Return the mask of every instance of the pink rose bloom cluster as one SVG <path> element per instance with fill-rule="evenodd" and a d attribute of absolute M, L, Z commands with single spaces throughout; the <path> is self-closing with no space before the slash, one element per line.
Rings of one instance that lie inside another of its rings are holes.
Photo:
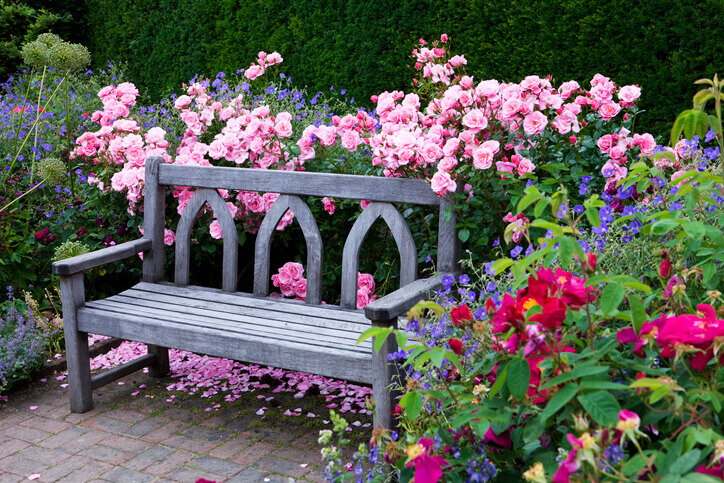
<path fill-rule="evenodd" d="M 265 73 L 268 67 L 282 62 L 283 60 L 279 53 L 275 52 L 268 54 L 262 51 L 258 55 L 256 63 L 252 63 L 249 68 L 245 69 L 244 76 L 252 81 Z"/>
<path fill-rule="evenodd" d="M 521 152 L 537 147 L 546 131 L 575 136 L 585 124 L 584 117 L 593 111 L 606 122 L 615 119 L 623 108 L 633 108 L 641 93 L 639 86 L 625 86 L 620 89 L 608 78 L 598 74 L 591 80 L 591 91 L 586 91 L 575 81 L 566 82 L 556 89 L 547 78 L 531 75 L 519 83 L 502 83 L 493 79 L 477 82 L 461 70 L 467 62 L 463 56 L 450 57 L 443 45 L 449 40 L 445 35 L 430 48 L 423 40 L 413 52 L 422 81 L 431 83 L 438 92 L 425 108 L 418 96 L 397 91 L 383 93 L 373 97 L 380 124 L 370 131 L 371 136 L 362 140 L 373 151 L 373 165 L 382 165 L 385 177 L 424 176 L 431 181 L 432 189 L 441 196 L 456 189 L 457 171 L 471 164 L 478 170 L 494 169 L 506 176 L 522 176 L 533 171 L 537 166 Z M 611 184 L 622 177 L 630 149 L 637 148 L 644 155 L 651 153 L 655 146 L 652 135 L 632 135 L 624 130 L 612 144 L 613 151 L 610 163 L 604 171 L 612 177 Z M 513 139 L 504 145 L 495 138 Z"/>
<path fill-rule="evenodd" d="M 95 113 L 92 119 L 102 124 L 98 132 L 87 132 L 77 139 L 77 145 L 72 155 L 93 156 L 110 164 L 123 165 L 122 169 L 111 176 L 111 189 L 126 193 L 130 206 L 129 211 L 133 213 L 136 203 L 143 197 L 145 159 L 149 156 L 160 155 L 169 163 L 203 166 L 211 166 L 211 160 L 226 160 L 241 166 L 262 169 L 303 170 L 304 159 L 290 154 L 285 139 L 293 138 L 292 115 L 287 112 L 272 113 L 269 106 L 263 105 L 253 109 L 246 109 L 243 96 L 239 95 L 225 105 L 215 100 L 201 83 L 196 83 L 186 88 L 185 93 L 177 98 L 174 104 L 186 128 L 175 154 L 166 153 L 169 143 L 165 139 L 166 131 L 157 127 L 151 128 L 144 135 L 138 123 L 128 117 L 138 92 L 133 84 L 123 83 L 117 87 L 111 86 L 104 87 L 99 94 L 105 108 Z M 273 193 L 230 193 L 225 190 L 219 190 L 235 218 L 242 219 L 247 230 L 253 233 L 257 231 L 262 219 L 278 195 Z M 283 61 L 278 53 L 267 54 L 260 52 L 256 67 L 263 69 Z M 193 194 L 188 188 L 180 187 L 173 192 L 178 201 L 178 212 L 182 213 Z M 215 121 L 222 123 L 221 131 L 208 143 L 199 140 Z M 288 211 L 276 229 L 284 229 L 293 219 L 293 213 Z M 209 227 L 213 237 L 221 237 L 220 225 L 216 221 Z M 373 126 L 375 121 L 366 114 L 358 117 L 368 126 Z M 103 190 L 106 185 L 103 179 L 93 176 L 89 178 Z M 351 130 L 357 123 L 350 123 Z"/>
<path fill-rule="evenodd" d="M 277 274 L 272 275 L 271 279 L 274 286 L 279 288 L 283 296 L 288 297 L 294 297 L 299 300 L 306 300 L 307 282 L 303 275 L 304 271 L 302 264 L 294 262 L 287 262 L 279 269 Z"/>
<path fill-rule="evenodd" d="M 645 356 L 644 349 L 650 342 L 656 341 L 661 350 L 661 357 L 678 359 L 686 355 L 692 368 L 698 371 L 703 371 L 711 359 L 718 358 L 719 365 L 724 365 L 724 352 L 720 351 L 724 343 L 724 320 L 717 319 L 715 309 L 707 304 L 698 304 L 696 314 L 687 314 L 674 317 L 670 317 L 665 314 L 658 318 L 644 323 L 637 334 L 632 328 L 625 328 L 618 331 L 617 340 L 624 344 L 635 344 L 634 353 L 641 358 Z"/>
<path fill-rule="evenodd" d="M 176 108 L 180 110 L 182 120 L 187 127 L 174 160 L 175 164 L 211 165 L 209 159 L 230 161 L 240 166 L 258 169 L 273 169 L 290 170 L 303 169 L 304 158 L 291 156 L 282 140 L 293 136 L 291 113 L 283 112 L 273 115 L 269 106 L 263 105 L 250 110 L 245 108 L 243 95 L 239 95 L 226 106 L 212 99 L 203 85 L 196 83 L 187 88 L 187 94 L 176 99 Z M 243 220 L 247 230 L 253 233 L 257 231 L 261 220 L 278 196 L 274 193 L 241 192 L 235 195 L 221 191 L 224 198 L 235 200 L 238 209 L 232 211 L 235 217 Z M 209 144 L 202 142 L 198 138 L 206 133 L 215 119 L 224 123 L 221 130 Z M 179 199 L 180 214 L 193 193 L 180 189 L 175 194 Z M 283 229 L 293 220 L 293 213 L 288 210 L 277 229 Z M 271 54 L 265 57 L 268 66 L 282 61 Z M 212 234 L 220 235 L 220 229 L 216 226 L 211 226 Z"/>
<path fill-rule="evenodd" d="M 294 297 L 295 299 L 304 301 L 306 299 L 307 281 L 304 275 L 304 268 L 302 264 L 294 262 L 287 262 L 279 269 L 277 274 L 271 276 L 272 285 L 280 289 L 281 294 L 270 294 L 274 297 Z M 376 297 L 373 293 L 375 289 L 375 283 L 372 275 L 358 272 L 357 309 L 363 309 L 367 304 L 376 299 Z"/>
<path fill-rule="evenodd" d="M 371 302 L 376 299 L 376 295 L 372 295 L 376 287 L 372 274 L 362 273 L 358 272 L 357 308 L 362 309 Z"/>
<path fill-rule="evenodd" d="M 132 83 L 121 83 L 117 87 L 107 86 L 100 90 L 98 95 L 103 103 L 103 109 L 93 113 L 91 119 L 102 125 L 98 131 L 86 131 L 76 141 L 77 146 L 71 151 L 71 158 L 78 156 L 94 157 L 94 163 L 104 162 L 109 165 L 122 165 L 122 169 L 114 174 L 111 179 L 111 187 L 116 191 L 125 193 L 129 203 L 129 213 L 134 214 L 136 203 L 143 197 L 145 165 L 145 159 L 149 156 L 163 156 L 167 161 L 171 159 L 165 151 L 169 144 L 165 139 L 166 131 L 158 127 L 153 127 L 143 134 L 136 121 L 127 118 L 130 114 L 130 109 L 136 102 L 138 91 Z M 99 185 L 100 189 L 105 189 L 105 183 L 92 174 L 88 181 Z"/>
<path fill-rule="evenodd" d="M 363 136 L 372 134 L 377 121 L 365 111 L 359 110 L 356 115 L 348 114 L 343 117 L 333 116 L 331 125 L 322 125 L 318 127 L 313 125 L 307 126 L 296 144 L 302 150 L 299 158 L 302 162 L 313 158 L 317 155 L 314 146 L 317 142 L 324 147 L 334 146 L 336 142 L 340 142 L 343 148 L 353 153 L 366 140 Z"/>
<path fill-rule="evenodd" d="M 527 231 L 529 223 L 529 219 L 522 213 L 513 216 L 510 211 L 502 220 L 510 224 L 505 229 L 506 240 L 509 233 L 513 242 L 517 243 L 520 241 Z"/>

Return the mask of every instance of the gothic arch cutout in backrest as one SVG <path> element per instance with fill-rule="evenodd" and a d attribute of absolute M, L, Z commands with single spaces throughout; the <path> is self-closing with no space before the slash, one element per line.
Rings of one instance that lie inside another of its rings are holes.
<path fill-rule="evenodd" d="M 356 308 L 357 296 L 357 277 L 359 265 L 359 255 L 362 244 L 372 226 L 378 218 L 382 217 L 392 233 L 400 255 L 400 288 L 416 280 L 417 270 L 417 252 L 412 235 L 403 217 L 395 207 L 389 203 L 381 202 L 371 202 L 363 211 L 354 224 L 348 236 L 343 250 L 341 292 L 341 306 L 350 309 Z"/>
<path fill-rule="evenodd" d="M 178 224 L 176 236 L 175 261 L 175 285 L 186 286 L 189 282 L 190 244 L 191 230 L 200 213 L 207 202 L 211 207 L 221 227 L 223 238 L 223 264 L 222 289 L 227 292 L 235 292 L 237 280 L 238 246 L 238 238 L 234 220 L 228 207 L 216 189 L 200 188 L 194 194 L 186 206 Z"/>
<path fill-rule="evenodd" d="M 300 225 L 306 242 L 307 254 L 307 293 L 306 302 L 310 304 L 321 304 L 321 283 L 323 246 L 321 236 L 316 222 L 308 206 L 300 197 L 292 195 L 280 195 L 266 214 L 257 234 L 255 253 L 254 288 L 254 296 L 269 296 L 271 238 L 278 224 L 288 210 L 292 211 Z"/>

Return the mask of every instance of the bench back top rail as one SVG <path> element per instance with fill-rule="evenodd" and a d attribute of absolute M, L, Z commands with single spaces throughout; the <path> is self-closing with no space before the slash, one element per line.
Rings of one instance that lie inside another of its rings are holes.
<path fill-rule="evenodd" d="M 254 268 L 254 295 L 265 296 L 269 294 L 271 238 L 280 220 L 289 209 L 293 212 L 302 229 L 307 246 L 307 303 L 321 304 L 322 240 L 318 227 L 307 204 L 299 196 L 311 196 L 366 200 L 372 201 L 357 219 L 345 243 L 342 267 L 342 307 L 356 308 L 357 274 L 361 246 L 376 219 L 382 218 L 392 233 L 400 255 L 401 267 L 400 282 L 402 286 L 415 280 L 417 273 L 417 254 L 411 233 L 403 217 L 391 203 L 404 203 L 439 207 L 439 221 L 437 271 L 457 272 L 460 255 L 460 243 L 455 229 L 456 215 L 449 200 L 438 197 L 424 180 L 335 174 L 219 167 L 208 167 L 166 164 L 161 157 L 149 157 L 146 162 L 144 224 L 144 238 L 152 239 L 152 248 L 144 254 L 143 281 L 156 282 L 163 280 L 165 186 L 183 186 L 197 189 L 181 216 L 177 230 L 175 253 L 175 284 L 188 285 L 191 228 L 205 206 L 211 207 L 221 227 L 224 241 L 224 254 L 222 288 L 228 292 L 236 292 L 238 248 L 237 232 L 232 217 L 218 189 L 280 193 L 279 196 L 265 217 L 257 235 Z"/>

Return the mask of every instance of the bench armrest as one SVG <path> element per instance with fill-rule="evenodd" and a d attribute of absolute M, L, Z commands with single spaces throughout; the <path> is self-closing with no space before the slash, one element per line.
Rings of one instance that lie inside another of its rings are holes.
<path fill-rule="evenodd" d="M 52 266 L 53 273 L 59 275 L 71 275 L 112 262 L 128 258 L 140 252 L 151 249 L 152 245 L 152 240 L 143 238 L 131 241 L 81 255 L 54 262 Z"/>
<path fill-rule="evenodd" d="M 365 308 L 365 316 L 372 321 L 382 321 L 393 320 L 406 312 L 418 302 L 429 297 L 429 293 L 442 287 L 442 277 L 452 274 L 442 273 L 426 279 L 419 279 L 383 297 L 368 304 Z"/>

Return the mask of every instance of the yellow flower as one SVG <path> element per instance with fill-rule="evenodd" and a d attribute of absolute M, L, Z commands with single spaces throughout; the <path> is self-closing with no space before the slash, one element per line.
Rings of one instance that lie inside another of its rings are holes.
<path fill-rule="evenodd" d="M 523 474 L 524 479 L 529 482 L 540 483 L 544 483 L 546 480 L 545 475 L 545 471 L 543 466 L 541 462 L 537 462 L 527 470 Z"/>
<path fill-rule="evenodd" d="M 485 386 L 487 385 L 483 384 L 477 384 L 473 389 L 473 395 L 485 394 L 491 390 Z"/>
<path fill-rule="evenodd" d="M 406 452 L 408 456 L 412 461 L 422 454 L 425 450 L 424 446 L 418 443 L 418 444 L 407 445 Z"/>

